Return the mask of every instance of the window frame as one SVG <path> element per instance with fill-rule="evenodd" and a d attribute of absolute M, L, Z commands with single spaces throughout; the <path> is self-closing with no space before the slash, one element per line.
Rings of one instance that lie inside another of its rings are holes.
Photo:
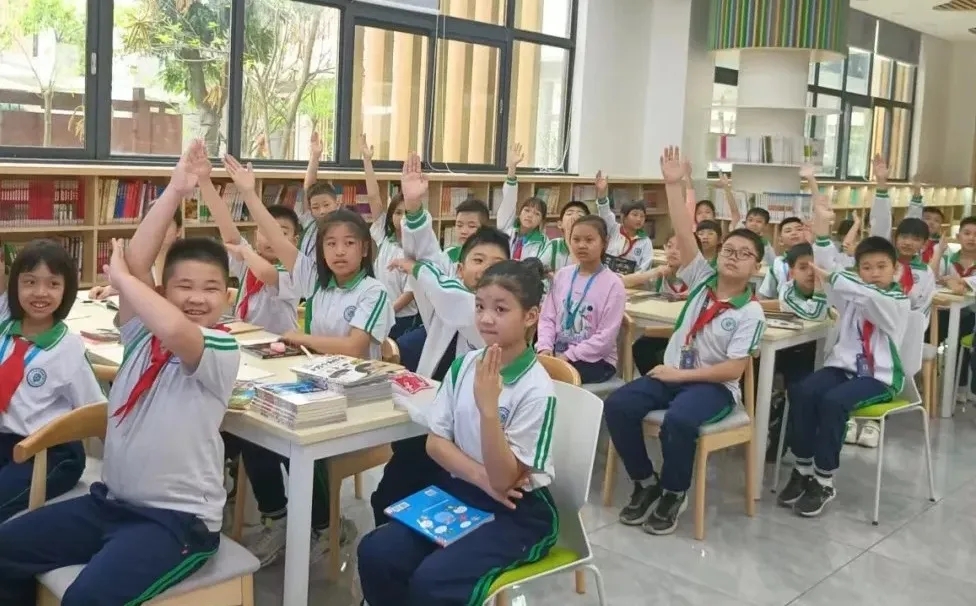
<path fill-rule="evenodd" d="M 509 142 L 508 121 L 514 43 L 518 41 L 563 49 L 568 53 L 566 91 L 562 119 L 563 147 L 568 148 L 571 132 L 572 84 L 575 72 L 579 0 L 570 0 L 569 35 L 564 37 L 515 28 L 516 4 L 514 0 L 506 0 L 504 25 L 400 9 L 354 0 L 290 0 L 319 7 L 334 8 L 340 11 L 336 92 L 336 134 L 331 161 L 320 163 L 324 169 L 362 171 L 363 161 L 351 158 L 352 88 L 354 73 L 355 28 L 359 25 L 423 36 L 428 39 L 424 128 L 422 139 L 427 149 L 433 140 L 436 63 L 442 39 L 499 47 L 499 73 L 494 155 L 490 164 L 440 163 L 425 161 L 432 171 L 497 172 L 504 169 Z M 177 156 L 112 154 L 111 147 L 112 106 L 112 60 L 115 0 L 87 0 L 85 52 L 88 58 L 85 82 L 85 145 L 79 148 L 0 146 L 0 152 L 6 160 L 14 162 L 73 161 L 106 164 L 148 165 L 170 165 Z M 243 72 L 243 54 L 246 0 L 229 0 L 230 22 L 226 132 L 226 152 L 240 158 L 242 140 Z M 258 168 L 303 168 L 306 160 L 248 159 Z M 519 168 L 519 173 L 567 172 L 568 154 L 564 154 L 560 166 Z M 376 160 L 373 165 L 379 170 L 397 170 L 402 161 Z M 93 56 L 95 70 L 90 69 Z"/>

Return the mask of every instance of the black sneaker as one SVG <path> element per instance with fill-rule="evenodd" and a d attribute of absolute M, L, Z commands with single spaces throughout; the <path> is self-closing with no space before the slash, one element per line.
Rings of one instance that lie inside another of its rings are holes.
<path fill-rule="evenodd" d="M 657 476 L 654 476 L 651 484 L 644 486 L 640 482 L 635 482 L 633 490 L 628 505 L 621 510 L 619 516 L 619 521 L 624 524 L 633 526 L 640 525 L 645 519 L 649 511 L 656 501 L 660 498 L 662 490 L 659 483 Z"/>
<path fill-rule="evenodd" d="M 686 494 L 664 491 L 655 509 L 643 524 L 642 527 L 645 532 L 656 535 L 665 535 L 673 533 L 677 527 L 677 518 L 687 507 Z"/>
<path fill-rule="evenodd" d="M 835 489 L 831 486 L 825 486 L 814 478 L 810 478 L 805 490 L 801 497 L 797 500 L 793 507 L 794 512 L 799 515 L 805 517 L 815 517 L 821 514 L 827 504 L 836 497 Z"/>
<path fill-rule="evenodd" d="M 785 507 L 791 507 L 802 497 L 805 492 L 810 481 L 816 482 L 812 475 L 808 476 L 802 474 L 794 468 L 787 483 L 779 493 L 777 497 L 778 504 Z"/>

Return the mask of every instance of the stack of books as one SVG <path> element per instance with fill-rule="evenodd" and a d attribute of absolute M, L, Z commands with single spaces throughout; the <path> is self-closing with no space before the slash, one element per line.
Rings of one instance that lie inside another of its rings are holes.
<path fill-rule="evenodd" d="M 314 383 L 306 381 L 285 383 L 264 383 L 255 385 L 253 398 L 251 402 L 251 410 L 262 417 L 292 430 L 298 430 L 325 424 L 343 422 L 347 419 L 347 399 L 340 394 L 321 387 Z"/>
<path fill-rule="evenodd" d="M 341 355 L 326 355 L 310 359 L 291 369 L 300 380 L 311 382 L 322 388 L 344 395 L 350 405 L 386 400 L 390 400 L 392 396 L 391 375 L 402 370 L 401 366 L 380 361 L 363 360 Z"/>

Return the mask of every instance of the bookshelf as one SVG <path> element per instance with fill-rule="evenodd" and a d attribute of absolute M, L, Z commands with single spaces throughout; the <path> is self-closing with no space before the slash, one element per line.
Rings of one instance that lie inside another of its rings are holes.
<path fill-rule="evenodd" d="M 131 237 L 147 204 L 167 182 L 171 166 L 0 163 L 0 241 L 13 252 L 34 238 L 49 237 L 63 241 L 80 266 L 80 283 L 85 289 L 97 282 L 110 239 Z M 426 205 L 434 221 L 434 227 L 445 246 L 453 243 L 453 208 L 470 195 L 488 203 L 493 219 L 501 197 L 505 174 L 470 174 L 429 172 L 430 185 Z M 519 174 L 519 200 L 535 195 L 547 202 L 546 230 L 550 237 L 559 236 L 558 219 L 562 207 L 571 200 L 584 201 L 595 213 L 596 205 L 593 177 L 546 174 Z M 648 215 L 646 230 L 658 247 L 663 245 L 670 227 L 662 180 L 646 178 L 618 178 L 611 181 L 610 192 L 616 209 L 629 200 L 644 199 Z M 305 169 L 255 169 L 259 193 L 265 204 L 281 203 L 292 206 L 302 186 Z M 318 179 L 332 183 L 345 204 L 370 219 L 363 172 L 322 170 Z M 256 229 L 225 170 L 215 167 L 211 178 L 234 215 L 244 236 L 251 241 Z M 183 202 L 185 235 L 218 235 L 218 229 L 195 195 Z M 400 173 L 382 172 L 377 174 L 380 189 L 392 196 L 399 188 Z"/>

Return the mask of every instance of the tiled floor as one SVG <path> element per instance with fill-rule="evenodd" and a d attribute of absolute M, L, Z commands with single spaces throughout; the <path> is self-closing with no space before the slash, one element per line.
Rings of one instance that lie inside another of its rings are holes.
<path fill-rule="evenodd" d="M 783 605 L 812 606 L 937 604 L 941 606 L 970 605 L 976 601 L 976 419 L 972 411 L 951 421 L 937 421 L 931 424 L 937 504 L 928 500 L 919 416 L 896 418 L 889 424 L 882 489 L 880 525 L 871 525 L 876 451 L 846 446 L 836 483 L 839 495 L 822 518 L 807 520 L 776 506 L 769 489 L 773 466 L 767 466 L 767 484 L 755 519 L 744 516 L 742 457 L 737 451 L 714 456 L 709 469 L 706 541 L 693 540 L 690 509 L 674 536 L 654 537 L 616 523 L 616 509 L 630 493 L 625 477 L 618 480 L 614 509 L 598 505 L 604 461 L 597 461 L 590 501 L 583 514 L 607 590 L 608 605 Z M 523 586 L 513 594 L 513 606 L 582 606 L 599 604 L 592 581 L 587 595 L 575 595 L 571 575 Z M 309 604 L 343 606 L 354 603 L 350 588 L 354 583 L 350 573 L 339 585 L 326 583 L 316 568 Z M 282 564 L 277 564 L 257 575 L 257 606 L 281 605 Z M 372 527 L 367 503 L 352 500 L 350 483 L 344 505 L 346 512 L 363 530 Z M 379 477 L 376 470 L 367 477 L 368 491 Z"/>

